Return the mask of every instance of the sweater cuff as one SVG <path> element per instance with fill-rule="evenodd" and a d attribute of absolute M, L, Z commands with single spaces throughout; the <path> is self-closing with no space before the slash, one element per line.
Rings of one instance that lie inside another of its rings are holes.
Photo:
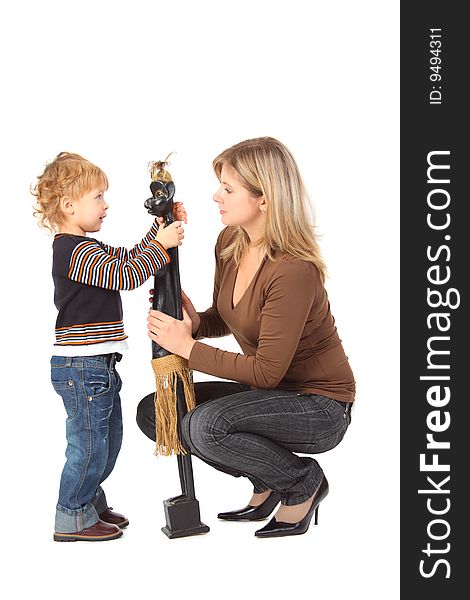
<path fill-rule="evenodd" d="M 149 244 L 153 244 L 157 246 L 158 249 L 165 258 L 166 259 L 165 264 L 166 264 L 170 263 L 171 259 L 167 251 L 160 242 L 159 242 L 155 239 L 154 239 L 149 242 Z"/>
<path fill-rule="evenodd" d="M 149 232 L 151 239 L 155 239 L 159 229 L 159 224 L 157 221 L 157 217 L 155 217 L 154 223 L 153 223 Z"/>
<path fill-rule="evenodd" d="M 208 371 L 203 368 L 211 363 L 203 358 L 214 348 L 198 341 L 195 341 L 190 353 L 188 360 L 188 369 L 194 370 L 208 374 Z"/>

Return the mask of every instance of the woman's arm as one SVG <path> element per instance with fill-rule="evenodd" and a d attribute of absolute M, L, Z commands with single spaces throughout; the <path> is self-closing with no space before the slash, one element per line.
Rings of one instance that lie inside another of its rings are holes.
<path fill-rule="evenodd" d="M 220 337 L 230 334 L 230 330 L 221 317 L 217 309 L 217 300 L 220 286 L 221 268 L 219 255 L 227 227 L 219 234 L 215 249 L 216 266 L 214 279 L 213 302 L 212 306 L 204 312 L 196 312 L 189 298 L 182 291 L 183 320 L 177 320 L 160 311 L 150 310 L 148 320 L 148 334 L 151 339 L 170 352 L 188 359 L 196 339 L 203 337 Z"/>
<path fill-rule="evenodd" d="M 192 346 L 189 358 L 189 368 L 226 379 L 235 380 L 258 388 L 271 389 L 276 388 L 287 372 L 299 343 L 317 291 L 321 283 L 315 267 L 310 263 L 299 261 L 279 261 L 277 274 L 269 287 L 263 308 L 261 312 L 259 337 L 256 355 L 244 355 L 239 353 L 227 352 L 197 341 Z"/>
<path fill-rule="evenodd" d="M 215 270 L 212 306 L 205 311 L 197 313 L 200 319 L 200 323 L 198 328 L 193 334 L 194 339 L 222 337 L 231 334 L 230 330 L 220 315 L 217 308 L 217 302 L 220 286 L 221 266 L 219 257 L 222 245 L 222 239 L 226 229 L 219 234 L 215 249 L 215 255 L 216 263 Z"/>

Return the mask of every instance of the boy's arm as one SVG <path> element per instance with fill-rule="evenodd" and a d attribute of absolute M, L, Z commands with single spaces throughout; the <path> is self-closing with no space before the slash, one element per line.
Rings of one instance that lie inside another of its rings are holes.
<path fill-rule="evenodd" d="M 142 249 L 131 257 L 127 254 L 126 258 L 122 258 L 109 254 L 97 240 L 88 240 L 80 243 L 73 249 L 70 260 L 68 274 L 69 279 L 85 284 L 113 290 L 129 290 L 137 288 L 158 270 L 170 262 L 170 258 L 164 247 L 156 239 L 150 239 Z"/>
<path fill-rule="evenodd" d="M 150 229 L 143 239 L 130 250 L 123 247 L 113 247 L 103 243 L 101 245 L 104 251 L 110 255 L 125 261 L 133 259 L 137 256 L 146 248 L 152 240 L 155 240 L 158 232 L 158 225 L 156 219 Z"/>

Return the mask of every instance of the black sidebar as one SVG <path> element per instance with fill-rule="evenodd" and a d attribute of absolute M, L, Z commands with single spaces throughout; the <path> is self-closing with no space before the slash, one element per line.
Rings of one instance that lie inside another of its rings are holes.
<path fill-rule="evenodd" d="M 469 327 L 470 229 L 468 180 L 470 172 L 468 145 L 470 104 L 466 96 L 469 85 L 470 32 L 468 20 L 464 18 L 465 3 L 427 1 L 401 3 L 401 334 L 401 598 L 452 599 L 469 596 L 470 554 L 466 548 L 470 516 L 470 499 L 465 491 L 470 472 L 470 430 L 466 421 L 470 406 L 470 358 Z"/>

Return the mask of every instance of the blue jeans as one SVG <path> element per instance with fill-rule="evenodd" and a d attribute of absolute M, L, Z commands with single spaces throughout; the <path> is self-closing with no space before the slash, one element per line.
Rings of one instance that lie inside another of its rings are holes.
<path fill-rule="evenodd" d="M 66 461 L 61 475 L 58 504 L 56 508 L 55 531 L 63 533 L 73 533 L 91 526 L 98 522 L 99 516 L 108 506 L 101 484 L 112 472 L 121 447 L 123 430 L 122 423 L 121 403 L 119 393 L 122 383 L 115 367 L 116 353 L 104 355 L 75 357 L 51 356 L 51 378 L 54 389 L 62 397 L 67 415 L 66 424 L 66 436 L 67 440 Z"/>
<path fill-rule="evenodd" d="M 280 492 L 283 504 L 294 505 L 305 501 L 313 495 L 323 476 L 323 471 L 315 459 L 297 454 L 318 454 L 332 449 L 341 441 L 351 421 L 350 406 L 321 395 L 280 390 L 252 389 L 246 385 L 235 382 L 215 381 L 194 383 L 197 408 L 186 414 L 182 422 L 182 433 L 193 454 L 216 469 L 234 476 L 245 476 L 253 483 L 255 493 L 270 489 Z M 152 395 L 139 402 L 137 424 L 148 437 L 155 440 L 155 414 Z"/>

